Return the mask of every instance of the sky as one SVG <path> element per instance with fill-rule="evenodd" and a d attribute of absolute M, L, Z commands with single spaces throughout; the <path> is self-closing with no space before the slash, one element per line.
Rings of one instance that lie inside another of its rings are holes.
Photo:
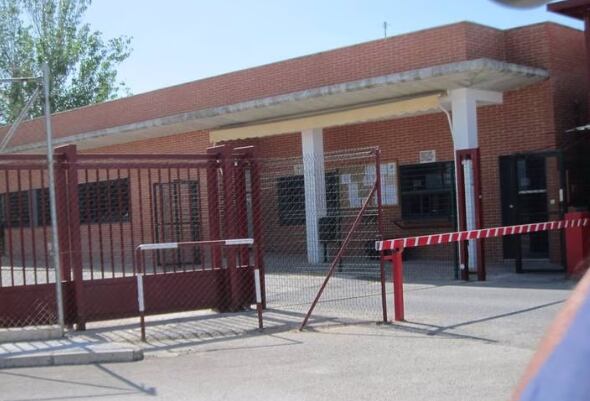
<path fill-rule="evenodd" d="M 584 28 L 582 22 L 547 12 L 544 7 L 523 10 L 508 8 L 488 0 L 226 0 L 94 0 L 86 15 L 86 19 L 93 29 L 101 31 L 106 38 L 124 35 L 132 37 L 132 54 L 119 68 L 119 79 L 125 82 L 132 94 L 136 94 L 237 70 L 377 39 L 384 37 L 383 22 L 388 22 L 387 35 L 391 36 L 460 21 L 471 21 L 502 29 L 546 21 L 553 21 L 580 29 Z"/>

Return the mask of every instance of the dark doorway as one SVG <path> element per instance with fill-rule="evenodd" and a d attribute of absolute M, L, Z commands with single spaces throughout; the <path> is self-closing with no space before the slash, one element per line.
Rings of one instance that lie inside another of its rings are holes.
<path fill-rule="evenodd" d="M 502 225 L 514 225 L 557 220 L 563 216 L 563 171 L 561 154 L 557 152 L 544 152 L 540 153 L 521 154 L 501 156 L 499 160 L 502 210 Z M 522 260 L 548 260 L 558 264 L 562 262 L 561 250 L 562 246 L 561 233 L 540 232 L 535 233 L 503 237 L 503 258 L 516 260 L 517 271 L 522 271 Z"/>
<path fill-rule="evenodd" d="M 169 183 L 154 184 L 154 202 L 155 208 L 154 212 L 155 232 L 156 242 L 175 242 L 196 241 L 200 240 L 200 228 L 198 182 L 192 181 L 179 180 Z M 182 266 L 187 264 L 194 265 L 200 263 L 200 253 L 198 247 L 158 251 L 158 264 L 167 266 L 172 265 Z"/>

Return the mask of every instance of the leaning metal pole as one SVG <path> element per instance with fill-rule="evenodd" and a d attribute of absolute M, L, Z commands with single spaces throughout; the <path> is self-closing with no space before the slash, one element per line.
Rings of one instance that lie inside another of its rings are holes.
<path fill-rule="evenodd" d="M 60 253 L 58 237 L 56 203 L 55 184 L 54 163 L 52 137 L 51 118 L 51 114 L 49 98 L 49 69 L 47 63 L 42 64 L 43 85 L 45 101 L 44 107 L 46 131 L 49 194 L 51 226 L 51 238 L 53 253 L 53 262 L 55 271 L 56 291 L 56 299 L 58 322 L 62 336 L 64 333 L 64 312 L 62 290 L 62 282 L 60 260 Z"/>

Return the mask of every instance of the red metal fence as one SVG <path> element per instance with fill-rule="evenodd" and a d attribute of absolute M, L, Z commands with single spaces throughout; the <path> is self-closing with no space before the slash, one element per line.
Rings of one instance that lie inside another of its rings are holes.
<path fill-rule="evenodd" d="M 78 154 L 74 145 L 56 149 L 56 203 L 66 322 L 84 329 L 86 322 L 137 315 L 135 247 L 141 243 L 215 240 L 244 234 L 246 218 L 244 170 L 250 163 L 247 149 L 212 148 L 206 155 L 146 155 Z M 3 176 L 0 202 L 2 209 L 2 273 L 0 285 L 0 326 L 17 326 L 55 323 L 54 271 L 50 262 L 49 206 L 45 157 L 10 155 L 0 158 L 0 172 Z M 146 313 L 161 313 L 193 309 L 214 308 L 221 310 L 236 310 L 254 303 L 253 279 L 239 266 L 236 251 L 245 254 L 248 250 L 192 249 L 160 250 L 146 257 L 146 290 L 154 301 L 147 309 Z M 258 259 L 243 258 L 247 266 Z"/>

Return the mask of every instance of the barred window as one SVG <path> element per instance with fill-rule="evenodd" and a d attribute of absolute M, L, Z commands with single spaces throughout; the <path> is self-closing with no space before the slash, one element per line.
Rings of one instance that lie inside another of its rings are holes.
<path fill-rule="evenodd" d="M 2 194 L 0 196 L 0 224 L 5 227 L 9 226 L 14 227 L 22 226 L 30 224 L 30 216 L 29 191 L 20 191 L 18 192 L 13 192 Z"/>
<path fill-rule="evenodd" d="M 446 218 L 450 220 L 454 214 L 454 171 L 453 162 L 438 162 L 413 165 L 399 166 L 402 207 L 402 219 L 413 219 Z"/>
<path fill-rule="evenodd" d="M 79 196 L 80 221 L 82 224 L 97 223 L 105 223 L 124 222 L 129 221 L 130 204 L 129 187 L 129 182 L 128 178 L 80 184 L 78 188 Z"/>
<path fill-rule="evenodd" d="M 130 204 L 129 187 L 129 182 L 128 178 L 114 180 L 93 182 L 89 183 L 79 184 L 78 191 L 80 218 L 80 224 L 105 223 L 113 223 L 129 221 Z M 37 195 L 36 220 L 38 225 L 45 225 L 50 223 L 49 196 L 49 192 L 47 188 L 37 190 Z"/>

